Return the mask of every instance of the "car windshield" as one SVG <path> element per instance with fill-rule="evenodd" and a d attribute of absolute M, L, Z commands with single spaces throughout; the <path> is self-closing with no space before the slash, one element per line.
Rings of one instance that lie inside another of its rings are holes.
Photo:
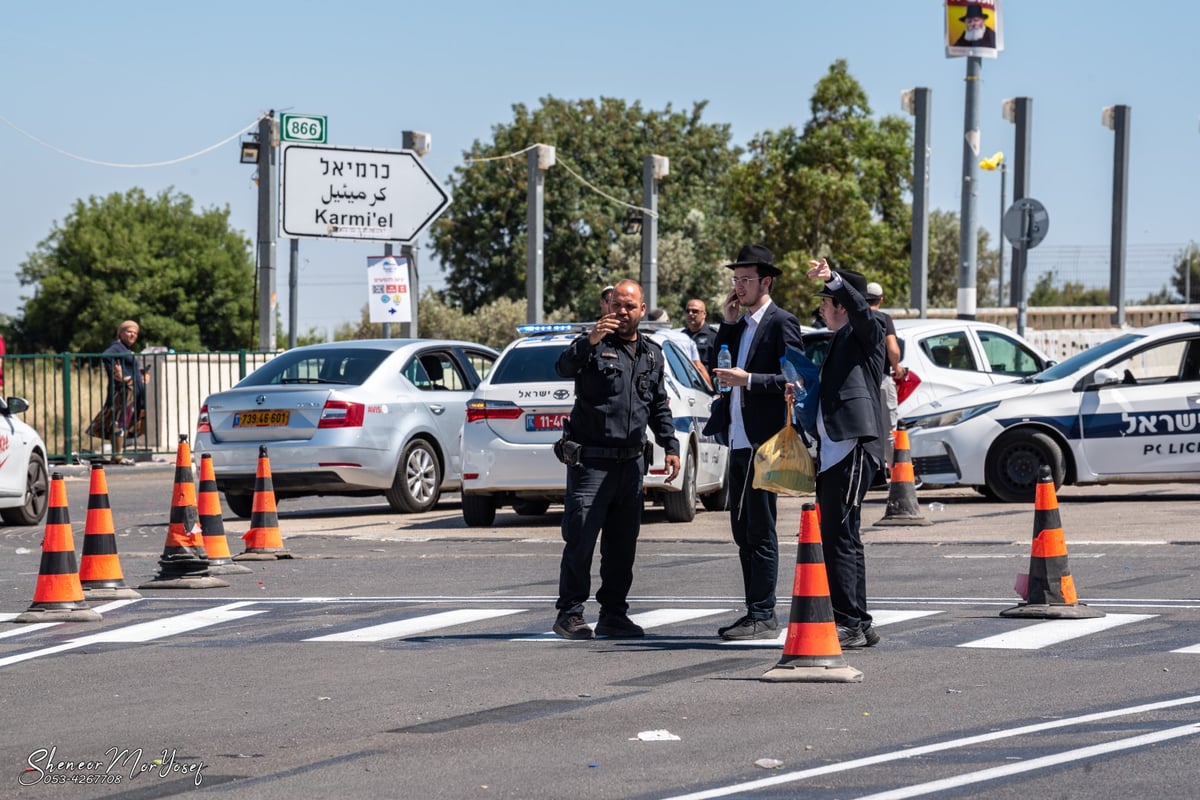
<path fill-rule="evenodd" d="M 555 369 L 555 364 L 561 352 L 566 348 L 568 343 L 564 342 L 561 346 L 545 346 L 513 347 L 493 368 L 490 380 L 492 385 L 537 382 L 560 381 L 566 380 L 558 375 Z"/>
<path fill-rule="evenodd" d="M 355 385 L 363 383 L 392 351 L 377 349 L 348 347 L 335 349 L 297 349 L 281 354 L 243 379 L 237 386 L 258 386 L 288 384 L 312 384 L 329 383 Z"/>
<path fill-rule="evenodd" d="M 1084 368 L 1090 363 L 1104 359 L 1110 354 L 1137 340 L 1144 338 L 1142 334 L 1127 333 L 1112 339 L 1093 346 L 1076 354 L 1030 378 L 1033 382 L 1049 382 L 1070 376 Z"/>

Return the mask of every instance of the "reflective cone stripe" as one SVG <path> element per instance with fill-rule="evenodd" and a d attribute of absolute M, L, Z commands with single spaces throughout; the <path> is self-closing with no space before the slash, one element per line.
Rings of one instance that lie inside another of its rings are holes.
<path fill-rule="evenodd" d="M 844 662 L 835 624 L 821 542 L 819 516 L 816 505 L 807 503 L 802 506 L 801 524 L 793 591 L 787 635 L 782 658 L 777 666 L 843 666 Z"/>
<path fill-rule="evenodd" d="M 890 474 L 892 482 L 901 482 L 915 484 L 915 474 L 910 455 L 908 434 L 904 428 L 894 431 L 894 447 L 893 464 Z"/>
<path fill-rule="evenodd" d="M 47 517 L 42 546 L 43 550 L 33 600 L 33 606 L 83 607 L 84 595 L 78 572 L 73 539 L 69 518 L 65 486 L 61 475 L 55 474 L 52 479 Z"/>
<path fill-rule="evenodd" d="M 211 562 L 229 560 L 231 556 L 227 542 L 211 454 L 205 453 L 201 455 L 199 490 L 197 507 L 204 547 Z"/>
<path fill-rule="evenodd" d="M 91 471 L 88 505 L 79 574 L 81 582 L 86 589 L 123 587 L 124 576 L 120 565 L 116 543 L 113 519 L 103 467 L 95 464 Z"/>

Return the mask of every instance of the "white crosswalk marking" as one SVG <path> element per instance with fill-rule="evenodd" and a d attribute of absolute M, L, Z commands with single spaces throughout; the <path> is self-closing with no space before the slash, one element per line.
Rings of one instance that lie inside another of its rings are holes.
<path fill-rule="evenodd" d="M 405 637 L 425 633 L 443 628 L 524 612 L 526 609 L 500 609 L 494 610 L 473 609 L 443 612 L 356 629 L 333 634 L 309 638 L 303 641 L 326 642 L 372 642 Z"/>
<path fill-rule="evenodd" d="M 874 627 L 880 627 L 944 613 L 936 610 L 876 610 L 872 609 L 870 612 L 873 618 Z"/>
<path fill-rule="evenodd" d="M 1200 654 L 1200 644 L 1169 651 L 1174 653 L 1195 654 Z"/>
<path fill-rule="evenodd" d="M 732 609 L 713 609 L 677 608 L 675 609 L 663 609 L 630 615 L 630 620 L 646 629 L 650 629 L 667 625 L 720 614 L 732 613 Z M 551 630 L 547 632 L 533 636 L 512 638 L 510 641 L 522 641 L 526 642 L 549 641 L 566 642 Z"/>
<path fill-rule="evenodd" d="M 1158 615 L 1128 614 L 1110 614 L 1102 618 L 1086 619 L 1063 619 L 1044 622 L 1002 634 L 961 644 L 957 647 L 975 648 L 1035 650 L 1124 625 L 1153 618 Z"/>

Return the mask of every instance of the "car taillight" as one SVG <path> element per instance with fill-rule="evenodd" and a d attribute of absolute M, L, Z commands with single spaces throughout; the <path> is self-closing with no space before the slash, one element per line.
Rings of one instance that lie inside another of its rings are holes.
<path fill-rule="evenodd" d="M 466 422 L 471 422 L 495 419 L 511 420 L 519 418 L 524 411 L 521 407 L 509 401 L 469 400 L 466 406 Z"/>
<path fill-rule="evenodd" d="M 202 404 L 199 414 L 197 426 L 197 433 L 212 433 L 207 404 Z"/>
<path fill-rule="evenodd" d="M 335 428 L 362 427 L 365 413 L 365 404 L 344 401 L 330 400 L 325 403 L 318 426 L 320 428 Z"/>

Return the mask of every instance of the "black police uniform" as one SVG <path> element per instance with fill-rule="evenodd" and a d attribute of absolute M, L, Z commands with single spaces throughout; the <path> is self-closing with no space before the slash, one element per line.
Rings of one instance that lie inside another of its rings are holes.
<path fill-rule="evenodd" d="M 568 424 L 569 439 L 581 446 L 578 463 L 568 466 L 562 534 L 565 544 L 560 566 L 559 595 L 556 605 L 560 615 L 581 614 L 590 591 L 590 571 L 597 538 L 601 534 L 600 589 L 595 593 L 603 615 L 625 615 L 643 504 L 644 451 L 647 425 L 668 455 L 680 455 L 664 381 L 664 359 L 660 345 L 641 335 L 632 344 L 613 333 L 593 348 L 586 334 L 577 338 L 560 356 L 555 366 L 559 376 L 575 379 L 575 401 Z"/>
<path fill-rule="evenodd" d="M 716 360 L 718 349 L 716 345 L 717 330 L 705 323 L 695 332 L 690 331 L 686 326 L 680 331 L 691 338 L 696 345 L 699 353 L 700 360 L 710 372 L 717 367 Z"/>

